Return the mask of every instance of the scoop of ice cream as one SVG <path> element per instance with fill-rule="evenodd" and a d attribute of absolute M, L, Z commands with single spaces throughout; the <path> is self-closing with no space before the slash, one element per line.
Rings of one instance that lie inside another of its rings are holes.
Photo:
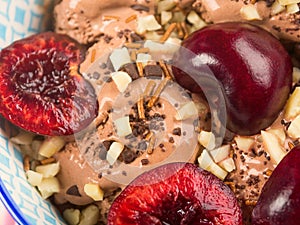
<path fill-rule="evenodd" d="M 234 1 L 230 0 L 196 0 L 193 5 L 195 8 L 201 15 L 206 22 L 210 22 L 214 23 L 232 21 L 240 21 L 249 22 L 261 26 L 279 38 L 298 42 L 300 39 L 300 32 L 299 28 L 300 14 L 298 13 L 292 13 L 288 12 L 284 6 L 276 6 L 276 9 L 274 4 L 278 4 L 277 0 L 275 3 L 268 1 L 257 1 L 253 4 L 250 0 L 245 1 L 241 0 Z"/>
<path fill-rule="evenodd" d="M 154 10 L 154 1 L 138 0 L 128 0 L 124 1 L 116 0 L 96 0 L 88 1 L 80 0 L 76 1 L 66 0 L 62 0 L 55 8 L 55 28 L 56 32 L 67 34 L 77 40 L 81 43 L 86 44 L 93 43 L 101 39 L 108 40 L 117 37 L 119 33 L 125 30 L 134 30 L 136 27 L 136 20 L 132 18 L 153 14 Z"/>

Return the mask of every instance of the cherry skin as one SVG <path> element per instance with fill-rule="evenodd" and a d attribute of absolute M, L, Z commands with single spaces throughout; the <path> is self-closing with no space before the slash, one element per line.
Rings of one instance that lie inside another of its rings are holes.
<path fill-rule="evenodd" d="M 202 82 L 199 87 L 199 80 L 203 79 L 202 74 L 208 70 L 212 71 L 210 76 L 215 76 L 219 87 L 223 92 L 227 110 L 227 123 L 226 127 L 233 132 L 242 135 L 252 135 L 269 126 L 276 118 L 283 107 L 287 99 L 291 89 L 292 81 L 292 65 L 291 60 L 287 52 L 278 40 L 268 32 L 256 26 L 245 23 L 231 22 L 210 25 L 191 34 L 188 38 L 183 41 L 182 46 L 174 56 L 172 69 L 175 77 L 178 83 L 192 92 L 204 92 L 207 98 L 210 92 L 216 87 Z M 192 70 L 196 71 L 197 82 L 191 78 Z"/>
<path fill-rule="evenodd" d="M 275 169 L 269 179 L 263 187 L 262 192 L 258 201 L 253 211 L 252 216 L 252 225 L 298 225 L 300 220 L 300 151 L 300 145 L 291 150 L 279 164 Z"/>

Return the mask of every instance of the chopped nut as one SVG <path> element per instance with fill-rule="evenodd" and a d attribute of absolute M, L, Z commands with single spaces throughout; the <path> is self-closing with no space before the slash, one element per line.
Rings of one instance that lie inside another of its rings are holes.
<path fill-rule="evenodd" d="M 200 144 L 204 147 L 209 150 L 211 150 L 215 148 L 215 136 L 212 132 L 208 132 L 203 130 L 199 133 L 198 138 L 198 140 Z"/>
<path fill-rule="evenodd" d="M 299 7 L 297 3 L 293 3 L 295 4 L 290 4 L 286 6 L 286 10 L 288 14 L 289 12 L 291 14 L 299 12 Z"/>
<path fill-rule="evenodd" d="M 289 127 L 288 128 L 287 132 L 290 137 L 293 138 L 300 138 L 300 113 L 291 123 Z"/>
<path fill-rule="evenodd" d="M 157 7 L 157 12 L 159 13 L 163 13 L 161 12 L 166 11 L 170 10 L 176 6 L 176 2 L 173 0 L 165 0 L 158 2 Z"/>
<path fill-rule="evenodd" d="M 78 209 L 67 209 L 63 211 L 63 217 L 66 221 L 68 224 L 73 225 L 77 225 L 79 223 L 80 219 L 80 210 Z"/>
<path fill-rule="evenodd" d="M 241 150 L 243 150 L 247 151 L 252 147 L 254 143 L 254 139 L 250 137 L 238 136 L 237 135 L 234 139 L 237 145 L 237 147 Z"/>
<path fill-rule="evenodd" d="M 233 159 L 232 158 L 228 158 L 224 160 L 220 162 L 219 161 L 219 165 L 223 168 L 228 172 L 230 173 L 231 172 L 236 169 L 235 163 Z"/>
<path fill-rule="evenodd" d="M 278 2 L 282 5 L 288 5 L 298 3 L 300 3 L 300 0 L 278 0 Z"/>
<path fill-rule="evenodd" d="M 284 151 L 282 146 L 280 145 L 279 140 L 275 135 L 266 131 L 261 131 L 263 142 L 265 149 L 270 155 L 276 164 L 280 164 L 279 163 L 286 154 L 286 152 Z"/>
<path fill-rule="evenodd" d="M 209 154 L 208 151 L 204 150 L 203 151 L 199 158 L 198 159 L 199 166 L 205 170 L 206 170 L 212 173 L 218 177 L 222 180 L 224 180 L 228 173 L 225 170 L 215 163 Z"/>
<path fill-rule="evenodd" d="M 262 19 L 259 14 L 256 8 L 257 7 L 251 4 L 247 5 L 245 5 L 241 8 L 240 13 L 243 18 L 249 21 L 252 20 L 262 20 Z"/>
<path fill-rule="evenodd" d="M 106 160 L 108 161 L 110 165 L 113 165 L 116 161 L 120 155 L 124 148 L 124 145 L 122 143 L 116 142 L 114 142 L 111 144 L 106 156 Z"/>
<path fill-rule="evenodd" d="M 20 132 L 15 136 L 11 138 L 10 137 L 10 141 L 16 144 L 23 145 L 30 145 L 32 142 L 35 135 L 32 133 L 27 132 L 23 131 Z"/>
<path fill-rule="evenodd" d="M 161 14 L 161 24 L 164 25 L 168 23 L 172 18 L 172 12 L 168 11 L 162 11 Z"/>
<path fill-rule="evenodd" d="M 139 17 L 137 20 L 137 32 L 138 34 L 142 34 L 146 32 L 147 31 L 153 31 L 161 29 L 161 26 L 157 21 L 154 16 L 155 15 L 147 15 L 149 16 Z"/>
<path fill-rule="evenodd" d="M 58 161 L 57 163 L 53 163 L 44 165 L 40 165 L 36 167 L 36 172 L 37 172 L 43 175 L 44 178 L 47 178 L 56 176 L 60 169 L 60 164 Z"/>
<path fill-rule="evenodd" d="M 272 4 L 271 11 L 271 15 L 273 16 L 282 12 L 286 9 L 285 6 L 281 5 L 277 0 Z"/>
<path fill-rule="evenodd" d="M 42 182 L 37 186 L 39 191 L 40 192 L 43 199 L 46 199 L 53 195 L 54 193 L 58 193 L 60 189 L 59 182 L 57 178 L 55 177 L 50 177 L 48 178 L 43 178 Z"/>
<path fill-rule="evenodd" d="M 40 147 L 39 152 L 39 154 L 43 156 L 48 158 L 51 157 L 57 152 L 63 148 L 66 142 L 65 141 L 62 137 L 58 136 L 52 136 L 54 137 L 49 137 L 45 139 Z"/>
<path fill-rule="evenodd" d="M 147 152 L 148 154 L 152 154 L 154 149 L 155 142 L 156 140 L 155 135 L 152 135 L 150 139 L 149 144 L 147 148 Z"/>
<path fill-rule="evenodd" d="M 286 120 L 289 120 L 294 118 L 298 115 L 300 114 L 300 87 L 296 87 L 295 89 L 289 98 L 286 105 L 285 110 L 284 116 Z"/>
<path fill-rule="evenodd" d="M 194 102 L 192 101 L 191 101 L 187 103 L 178 110 L 175 116 L 175 119 L 178 120 L 184 120 L 198 115 L 198 111 L 196 106 Z"/>
<path fill-rule="evenodd" d="M 97 224 L 100 214 L 99 209 L 98 207 L 94 205 L 91 205 L 82 210 L 80 219 L 80 223 L 77 225 L 93 225 Z"/>
<path fill-rule="evenodd" d="M 109 58 L 113 66 L 115 71 L 118 71 L 122 66 L 126 64 L 131 63 L 131 60 L 129 52 L 127 48 L 125 47 L 124 47 L 120 49 L 114 49 Z"/>
<path fill-rule="evenodd" d="M 26 173 L 27 179 L 29 183 L 33 186 L 37 186 L 41 184 L 43 177 L 43 175 L 37 172 L 31 170 L 27 170 Z"/>
<path fill-rule="evenodd" d="M 223 160 L 224 160 L 229 157 L 230 151 L 230 145 L 224 145 L 220 147 L 212 150 L 210 151 L 209 151 L 214 161 L 214 162 L 218 163 Z"/>
<path fill-rule="evenodd" d="M 245 204 L 249 206 L 255 206 L 257 202 L 256 200 L 251 200 L 247 199 L 246 201 L 245 199 Z"/>
<path fill-rule="evenodd" d="M 126 90 L 128 86 L 132 81 L 132 79 L 129 74 L 123 71 L 119 71 L 111 73 L 111 76 L 119 91 L 122 93 Z"/>
<path fill-rule="evenodd" d="M 104 196 L 104 192 L 103 191 L 98 184 L 92 183 L 88 183 L 90 184 L 85 184 L 84 187 L 84 192 L 95 201 L 102 201 Z"/>
<path fill-rule="evenodd" d="M 132 133 L 132 129 L 130 125 L 129 118 L 129 116 L 124 116 L 126 117 L 122 117 L 115 120 L 114 122 L 115 128 L 116 126 L 117 135 L 121 137 L 124 137 Z"/>

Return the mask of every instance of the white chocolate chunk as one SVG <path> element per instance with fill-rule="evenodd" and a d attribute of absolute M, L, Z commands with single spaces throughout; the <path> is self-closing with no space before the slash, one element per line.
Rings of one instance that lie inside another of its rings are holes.
<path fill-rule="evenodd" d="M 52 156 L 61 149 L 63 148 L 66 142 L 65 141 L 62 137 L 58 136 L 52 136 L 54 137 L 49 137 L 45 139 L 40 147 L 39 152 L 39 154 L 43 156 L 48 158 Z"/>
<path fill-rule="evenodd" d="M 293 138 L 300 138 L 300 115 L 298 115 L 291 123 L 288 128 L 287 132 L 290 137 Z"/>
<path fill-rule="evenodd" d="M 130 125 L 129 118 L 129 116 L 127 116 L 119 118 L 114 121 L 114 124 L 116 128 L 117 135 L 120 137 L 124 137 L 132 133 L 132 129 Z"/>
<path fill-rule="evenodd" d="M 215 135 L 211 132 L 205 131 L 203 130 L 199 133 L 198 138 L 198 142 L 204 147 L 209 150 L 211 150 L 215 148 Z"/>
<path fill-rule="evenodd" d="M 110 147 L 108 151 L 106 156 L 106 160 L 108 161 L 110 165 L 113 165 L 116 161 L 120 155 L 124 148 L 124 145 L 121 143 L 117 142 L 113 142 Z"/>
<path fill-rule="evenodd" d="M 43 175 L 37 172 L 31 170 L 27 170 L 29 171 L 26 171 L 26 174 L 28 182 L 33 186 L 37 186 L 41 184 L 43 177 Z"/>
<path fill-rule="evenodd" d="M 191 101 L 187 103 L 178 110 L 175 116 L 175 119 L 178 120 L 184 120 L 192 117 L 197 115 L 198 113 L 197 107 L 196 106 L 194 102 L 192 101 Z"/>
<path fill-rule="evenodd" d="M 237 135 L 234 139 L 236 143 L 238 148 L 242 150 L 248 151 L 253 145 L 254 143 L 254 139 L 250 137 L 238 136 Z"/>
<path fill-rule="evenodd" d="M 217 163 L 227 158 L 228 158 L 230 151 L 230 145 L 224 145 L 220 147 L 212 150 L 210 151 L 209 152 L 212 157 L 214 161 L 215 162 Z"/>
<path fill-rule="evenodd" d="M 109 58 L 115 71 L 118 71 L 122 66 L 126 64 L 131 63 L 131 60 L 129 52 L 127 48 L 125 47 L 124 47 L 120 49 L 114 49 Z"/>
<path fill-rule="evenodd" d="M 222 180 L 224 180 L 228 173 L 222 168 L 214 162 L 212 158 L 209 154 L 207 150 L 203 150 L 202 154 L 198 157 L 198 162 L 200 167 L 210 172 Z"/>
<path fill-rule="evenodd" d="M 283 148 L 284 147 L 280 145 L 280 142 L 278 138 L 273 134 L 266 131 L 261 131 L 262 138 L 263 140 L 263 144 L 265 149 L 270 155 L 272 160 L 277 164 L 279 164 L 286 154 L 286 153 Z"/>
<path fill-rule="evenodd" d="M 254 20 L 262 20 L 262 19 L 257 10 L 255 6 L 256 5 L 249 4 L 248 5 L 244 5 L 240 10 L 240 13 L 243 18 L 249 21 Z"/>
<path fill-rule="evenodd" d="M 58 161 L 57 163 L 52 163 L 44 165 L 40 165 L 36 167 L 36 172 L 37 172 L 43 175 L 44 178 L 47 178 L 56 176 L 60 169 L 60 165 Z"/>
<path fill-rule="evenodd" d="M 102 201 L 104 196 L 104 192 L 103 191 L 98 184 L 92 183 L 88 183 L 90 184 L 85 184 L 84 188 L 84 192 L 95 201 Z"/>
<path fill-rule="evenodd" d="M 119 91 L 122 93 L 126 90 L 128 86 L 132 81 L 132 79 L 128 73 L 122 71 L 119 71 L 111 73 L 111 76 Z"/>

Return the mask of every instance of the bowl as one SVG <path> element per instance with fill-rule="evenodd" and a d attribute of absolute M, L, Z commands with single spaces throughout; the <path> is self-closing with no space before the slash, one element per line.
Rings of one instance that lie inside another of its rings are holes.
<path fill-rule="evenodd" d="M 23 158 L 20 152 L 9 140 L 12 130 L 10 124 L 2 118 L 0 118 L 0 199 L 17 223 L 24 225 L 42 224 L 47 225 L 65 224 L 58 211 L 53 207 L 49 201 L 42 199 L 38 191 L 27 182 L 23 167 Z M 54 4 L 54 0 L 14 0 L 12 1 L 1 1 L 0 16 L 0 49 L 1 49 L 18 39 L 43 31 L 49 27 L 52 9 Z"/>

